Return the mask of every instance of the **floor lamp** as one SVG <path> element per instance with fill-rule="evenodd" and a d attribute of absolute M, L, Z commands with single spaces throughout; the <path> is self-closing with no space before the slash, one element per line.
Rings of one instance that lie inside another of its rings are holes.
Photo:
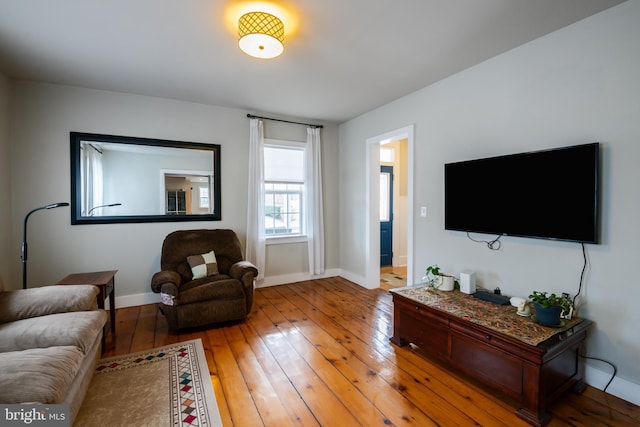
<path fill-rule="evenodd" d="M 88 211 L 87 216 L 93 216 L 93 211 L 96 210 L 100 208 L 109 207 L 121 206 L 123 204 L 121 203 L 111 203 L 113 204 L 108 204 L 96 206 L 92 208 Z"/>
<path fill-rule="evenodd" d="M 21 251 L 22 269 L 22 285 L 23 289 L 27 289 L 27 222 L 30 215 L 39 210 L 51 209 L 65 206 L 69 206 L 69 203 L 63 202 L 59 202 L 40 207 L 32 210 L 28 212 L 24 219 L 23 234 L 22 247 Z"/>

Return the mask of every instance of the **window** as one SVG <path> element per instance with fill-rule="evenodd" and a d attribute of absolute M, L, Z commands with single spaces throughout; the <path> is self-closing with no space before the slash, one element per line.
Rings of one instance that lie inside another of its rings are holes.
<path fill-rule="evenodd" d="M 390 221 L 390 212 L 391 210 L 389 205 L 390 199 L 390 172 L 381 172 L 380 175 L 380 222 L 386 222 Z"/>
<path fill-rule="evenodd" d="M 199 188 L 198 186 L 199 192 L 199 207 L 202 208 L 209 208 L 209 188 L 200 186 Z"/>
<path fill-rule="evenodd" d="M 305 144 L 301 143 L 285 141 L 265 140 L 264 156 L 265 202 L 264 208 L 265 216 L 265 233 L 267 237 L 300 236 L 305 235 L 304 224 L 304 198 L 305 182 L 304 178 L 305 164 Z"/>
<path fill-rule="evenodd" d="M 380 161 L 386 163 L 393 163 L 394 161 L 394 156 L 395 152 L 394 148 L 390 147 L 381 147 L 380 150 Z"/>

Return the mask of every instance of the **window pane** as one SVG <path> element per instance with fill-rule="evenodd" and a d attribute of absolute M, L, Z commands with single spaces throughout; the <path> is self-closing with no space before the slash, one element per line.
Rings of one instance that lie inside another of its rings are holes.
<path fill-rule="evenodd" d="M 380 150 L 380 161 L 383 162 L 392 163 L 394 160 L 394 148 L 390 147 L 381 147 Z"/>
<path fill-rule="evenodd" d="M 381 173 L 380 176 L 380 221 L 384 222 L 389 221 L 389 204 L 390 186 L 389 173 Z"/>
<path fill-rule="evenodd" d="M 302 234 L 301 224 L 303 184 L 284 184 L 280 183 L 276 184 L 271 183 L 266 186 L 265 201 L 265 231 L 267 235 Z"/>

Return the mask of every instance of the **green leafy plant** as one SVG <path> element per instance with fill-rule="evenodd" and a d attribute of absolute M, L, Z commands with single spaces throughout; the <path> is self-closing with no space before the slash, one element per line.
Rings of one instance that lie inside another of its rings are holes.
<path fill-rule="evenodd" d="M 437 281 L 438 280 L 438 276 L 440 276 L 440 269 L 438 265 L 427 266 L 425 273 L 425 278 L 426 276 L 427 280 L 430 285 L 434 285 Z"/>
<path fill-rule="evenodd" d="M 529 298 L 533 302 L 539 304 L 542 308 L 547 308 L 555 306 L 559 306 L 562 307 L 562 314 L 564 315 L 570 312 L 573 302 L 569 297 L 564 295 L 558 296 L 554 293 L 549 294 L 546 292 L 533 291 Z"/>
<path fill-rule="evenodd" d="M 425 276 L 424 278 L 431 288 L 437 289 L 442 282 L 440 276 L 448 276 L 453 277 L 452 276 L 441 271 L 439 265 L 431 265 L 426 268 L 425 272 Z M 460 287 L 458 279 L 454 277 L 454 281 L 454 285 L 455 289 L 460 289 Z"/>

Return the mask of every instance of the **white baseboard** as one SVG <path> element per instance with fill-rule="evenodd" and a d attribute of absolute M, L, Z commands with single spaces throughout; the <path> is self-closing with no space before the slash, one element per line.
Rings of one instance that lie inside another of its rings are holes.
<path fill-rule="evenodd" d="M 403 256 L 397 256 L 399 257 L 394 256 L 393 261 L 393 267 L 405 267 L 407 266 L 408 258 L 406 255 L 401 255 Z"/>
<path fill-rule="evenodd" d="M 364 287 L 365 280 L 362 277 L 354 275 L 340 269 L 329 269 L 320 275 L 312 275 L 308 273 L 299 273 L 267 277 L 260 282 L 256 284 L 256 288 L 280 285 L 290 283 L 327 277 L 340 276 L 357 284 Z M 138 294 L 121 296 L 116 296 L 116 308 L 122 308 L 156 303 L 160 302 L 159 294 L 150 292 Z"/>
<path fill-rule="evenodd" d="M 298 282 L 302 281 L 328 277 L 339 276 L 341 275 L 342 271 L 341 269 L 327 269 L 323 274 L 319 275 L 312 275 L 308 273 L 298 273 L 283 275 L 273 276 L 269 276 L 260 281 L 256 284 L 256 288 L 260 288 L 285 284 Z"/>
<path fill-rule="evenodd" d="M 640 406 L 640 385 L 623 379 L 616 376 L 607 389 L 607 393 L 608 393 L 624 400 Z M 587 363 L 585 367 L 585 382 L 591 386 L 602 391 L 611 378 L 613 372 L 607 372 L 594 367 Z"/>
<path fill-rule="evenodd" d="M 340 275 L 341 271 L 340 269 L 329 269 L 324 274 L 313 276 L 307 273 L 303 273 L 268 277 L 261 281 L 261 283 L 255 284 L 257 288 L 272 286 L 319 278 L 336 276 Z M 156 303 L 160 302 L 160 295 L 149 291 L 149 293 L 145 293 L 121 296 L 116 296 L 116 307 L 119 308 L 129 307 Z"/>
<path fill-rule="evenodd" d="M 354 274 L 354 273 L 345 270 L 341 270 L 339 276 L 340 276 L 362 287 L 367 288 L 366 283 L 367 283 L 366 278 L 366 277 Z"/>
<path fill-rule="evenodd" d="M 116 308 L 120 308 L 136 306 L 156 303 L 160 301 L 160 295 L 152 292 L 147 293 L 121 296 L 116 296 Z M 108 302 L 106 307 L 109 307 Z"/>

